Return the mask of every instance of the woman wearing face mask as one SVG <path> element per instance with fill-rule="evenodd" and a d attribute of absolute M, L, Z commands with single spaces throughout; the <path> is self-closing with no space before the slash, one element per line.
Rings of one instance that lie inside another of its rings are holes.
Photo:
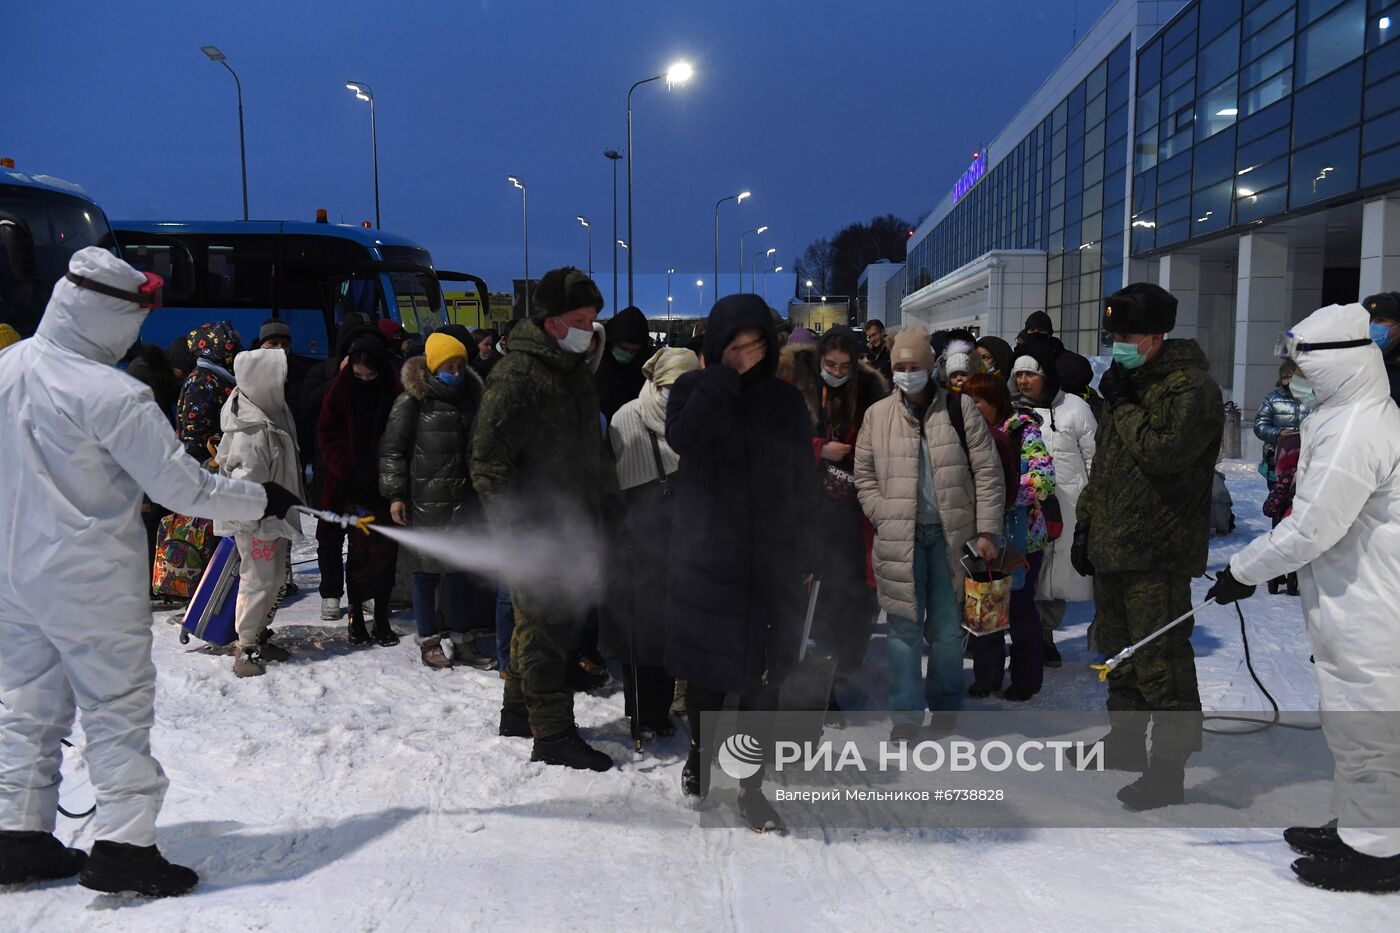
<path fill-rule="evenodd" d="M 627 509 L 618 529 L 617 556 L 612 562 L 612 597 L 601 617 L 599 645 L 604 656 L 623 662 L 626 712 L 645 731 L 662 737 L 675 731 L 668 717 L 674 694 L 674 680 L 665 672 L 667 578 L 674 506 L 674 475 L 681 462 L 665 438 L 666 410 L 673 384 L 685 373 L 701 368 L 695 353 L 682 348 L 662 348 L 642 365 L 645 379 L 638 398 L 622 406 L 613 417 L 608 434 L 615 457 L 618 481 Z"/>
<path fill-rule="evenodd" d="M 390 366 L 388 350 L 383 340 L 367 333 L 351 343 L 345 364 L 326 391 L 317 428 L 318 445 L 326 468 L 320 507 L 335 512 L 363 512 L 381 523 L 390 522 L 389 502 L 381 495 L 379 485 L 379 446 L 394 401 L 401 389 L 398 376 Z M 350 609 L 349 639 L 352 646 L 373 642 L 388 647 L 399 642 L 389 623 L 390 598 L 395 578 L 398 545 L 382 535 L 348 534 L 347 586 Z M 373 634 L 366 630 L 363 602 L 374 599 Z"/>
<path fill-rule="evenodd" d="M 823 335 L 815 348 L 789 344 L 782 353 L 792 358 L 793 383 L 802 393 L 811 418 L 813 455 L 823 476 L 823 494 L 816 506 L 817 576 L 822 584 L 813 625 L 813 637 L 837 660 L 836 679 L 828 705 L 834 717 L 840 714 L 835 688 L 848 686 L 861 667 L 878 611 L 869 556 L 874 532 L 856 497 L 854 470 L 854 445 L 868 407 L 889 395 L 889 385 L 877 371 L 858 360 L 859 346 L 852 331 L 838 325 Z"/>
<path fill-rule="evenodd" d="M 483 393 L 481 378 L 468 366 L 469 349 L 456 337 L 440 332 L 428 336 L 424 355 L 407 359 L 402 370 L 403 393 L 394 402 L 380 446 L 379 482 L 381 494 L 390 501 L 390 517 L 395 524 L 424 528 L 460 528 L 479 518 L 480 506 L 470 478 L 470 436 Z M 469 638 L 472 591 L 470 579 L 465 573 L 453 572 L 424 553 L 412 554 L 415 637 L 424 665 L 439 670 L 463 663 L 483 670 L 493 666 L 493 659 L 478 654 Z M 453 649 L 450 660 L 444 651 L 437 596 L 443 592 L 448 637 Z"/>
<path fill-rule="evenodd" d="M 1277 386 L 1262 401 L 1257 412 L 1253 430 L 1255 435 L 1264 443 L 1263 458 L 1259 470 L 1271 484 L 1276 478 L 1274 467 L 1277 446 L 1283 438 L 1297 434 L 1302 422 L 1311 412 L 1311 402 L 1304 402 L 1291 389 L 1292 381 L 1296 378 L 1297 366 L 1291 359 L 1280 364 Z"/>
<path fill-rule="evenodd" d="M 1071 561 L 1077 503 L 1088 482 L 1096 450 L 1095 441 L 1097 421 L 1085 400 L 1062 391 L 1055 361 L 1057 351 L 1053 343 L 1032 335 L 1018 349 L 1013 366 L 1018 403 L 1033 410 L 1040 422 L 1041 432 L 1056 467 L 1056 498 L 1062 513 L 1063 531 L 1046 551 L 1037 582 L 1036 607 L 1042 622 L 1046 667 L 1059 668 L 1063 663 L 1052 634 L 1062 623 L 1070 602 L 1093 600 L 1093 580 L 1076 572 Z"/>
<path fill-rule="evenodd" d="M 648 323 L 642 311 L 635 307 L 629 307 L 619 312 L 606 322 L 606 349 L 595 372 L 601 411 L 609 419 L 625 404 L 637 398 L 646 380 L 643 370 L 651 343 Z"/>
<path fill-rule="evenodd" d="M 1011 381 L 1011 369 L 1014 357 L 1014 352 L 1009 344 L 1002 338 L 988 335 L 980 338 L 976 344 L 976 351 L 982 362 L 983 371 L 999 378 L 1008 383 Z"/>

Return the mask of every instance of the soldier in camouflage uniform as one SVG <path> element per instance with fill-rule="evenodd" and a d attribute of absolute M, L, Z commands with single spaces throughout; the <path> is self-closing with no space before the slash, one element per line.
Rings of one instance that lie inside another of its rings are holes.
<path fill-rule="evenodd" d="M 586 528 L 598 526 L 605 505 L 617 496 L 615 472 L 605 448 L 597 392 L 585 355 L 593 335 L 592 324 L 605 302 L 593 281 L 582 271 L 568 267 L 546 273 L 533 295 L 530 319 L 521 321 L 510 334 L 510 352 L 491 370 L 473 436 L 471 474 L 493 532 L 505 540 L 546 540 L 576 520 Z M 532 760 L 601 771 L 612 768 L 611 757 L 588 746 L 577 733 L 573 717 L 573 692 L 566 678 L 577 618 L 586 610 L 591 581 L 575 578 L 595 555 L 592 542 L 560 542 L 584 554 L 573 566 L 562 560 L 554 570 L 559 580 L 580 585 L 544 588 L 518 582 L 510 586 L 516 618 L 505 682 L 500 735 L 535 738 Z"/>
<path fill-rule="evenodd" d="M 1072 555 L 1077 571 L 1094 575 L 1097 647 L 1111 656 L 1191 609 L 1190 580 L 1206 571 L 1213 474 L 1221 443 L 1224 419 L 1221 389 L 1208 373 L 1207 359 L 1196 341 L 1164 338 L 1175 325 L 1177 299 L 1154 284 L 1133 284 L 1106 299 L 1102 326 L 1114 336 L 1114 363 L 1099 383 L 1106 407 L 1096 435 L 1097 453 L 1088 485 L 1080 500 Z M 1105 746 L 1108 766 L 1145 772 L 1118 795 L 1131 809 L 1144 809 L 1182 801 L 1185 760 L 1200 747 L 1199 713 L 1201 709 L 1188 621 L 1147 645 L 1109 675 L 1108 707 L 1113 725 Z M 1154 720 L 1150 763 L 1145 750 L 1147 725 L 1154 710 L 1175 713 Z"/>

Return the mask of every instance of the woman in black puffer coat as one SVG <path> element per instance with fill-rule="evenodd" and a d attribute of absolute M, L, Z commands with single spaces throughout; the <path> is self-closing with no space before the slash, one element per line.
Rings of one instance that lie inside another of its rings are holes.
<path fill-rule="evenodd" d="M 468 350 L 457 338 L 436 332 L 427 339 L 425 355 L 407 359 L 402 370 L 403 394 L 395 401 L 380 446 L 379 491 L 390 501 L 390 515 L 395 524 L 434 529 L 462 528 L 479 520 L 481 507 L 470 478 L 471 435 L 483 393 L 483 382 L 468 365 Z M 425 666 L 448 669 L 455 661 L 483 668 L 492 662 L 475 651 L 469 637 L 471 582 L 466 574 L 453 571 L 424 553 L 414 554 L 413 601 L 418 643 Z M 452 661 L 443 652 L 436 597 L 442 585 L 448 628 L 454 649 Z"/>

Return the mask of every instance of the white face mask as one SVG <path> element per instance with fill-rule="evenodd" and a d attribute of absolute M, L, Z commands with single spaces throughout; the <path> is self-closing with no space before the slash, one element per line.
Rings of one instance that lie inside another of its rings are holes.
<path fill-rule="evenodd" d="M 582 329 L 570 327 L 564 338 L 557 341 L 558 345 L 565 353 L 580 354 L 586 353 L 592 341 L 594 333 L 592 329 Z"/>
<path fill-rule="evenodd" d="M 898 388 L 907 395 L 920 393 L 927 386 L 930 376 L 929 371 L 921 369 L 909 372 L 894 372 L 893 381 Z"/>
<path fill-rule="evenodd" d="M 1289 391 L 1297 401 L 1305 405 L 1314 406 L 1318 403 L 1316 392 L 1309 381 L 1300 373 L 1293 376 L 1290 382 Z"/>
<path fill-rule="evenodd" d="M 845 385 L 849 381 L 851 377 L 849 373 L 842 376 L 835 376 L 824 369 L 821 372 L 821 376 L 824 382 L 829 386 L 833 388 L 838 388 Z"/>

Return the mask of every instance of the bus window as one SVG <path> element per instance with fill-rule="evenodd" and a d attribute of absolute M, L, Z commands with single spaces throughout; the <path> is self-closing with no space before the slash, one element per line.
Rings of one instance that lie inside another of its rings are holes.
<path fill-rule="evenodd" d="M 263 236 L 241 236 L 225 239 L 210 236 L 207 241 L 207 259 L 203 306 L 212 308 L 227 307 L 268 308 L 272 307 L 272 273 L 276 255 L 275 238 Z"/>
<path fill-rule="evenodd" d="M 428 272 L 393 272 L 387 274 L 393 292 L 401 323 L 409 333 L 426 335 L 444 325 L 441 293 L 435 278 Z"/>

